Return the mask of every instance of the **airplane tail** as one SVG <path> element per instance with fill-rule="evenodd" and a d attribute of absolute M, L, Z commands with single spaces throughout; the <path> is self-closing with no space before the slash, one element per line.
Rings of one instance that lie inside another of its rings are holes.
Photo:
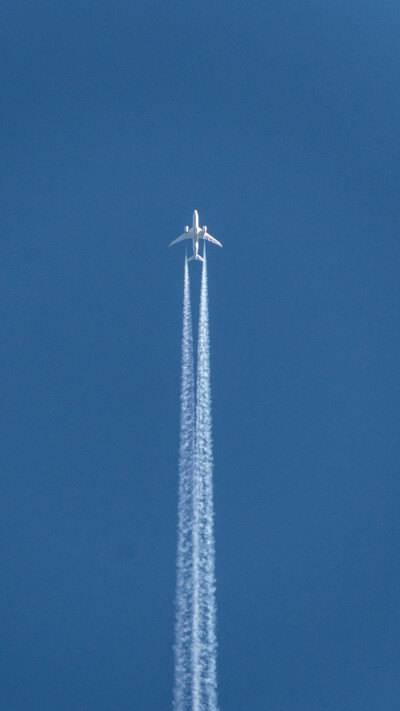
<path fill-rule="evenodd" d="M 193 255 L 188 259 L 188 263 L 189 262 L 193 260 L 197 260 L 196 259 L 202 262 L 204 261 L 203 257 L 202 257 L 199 255 L 197 255 L 197 257 L 194 255 Z"/>

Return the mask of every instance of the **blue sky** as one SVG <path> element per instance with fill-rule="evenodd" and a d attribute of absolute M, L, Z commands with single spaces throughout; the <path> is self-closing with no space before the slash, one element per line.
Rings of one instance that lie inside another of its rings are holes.
<path fill-rule="evenodd" d="M 208 250 L 214 433 L 220 710 L 327 711 L 397 711 L 400 694 L 398 597 L 399 581 L 399 314 L 400 10 L 398 3 L 326 1 L 228 2 L 27 1 L 2 3 L 0 28 L 1 119 L 0 306 L 2 328 L 0 529 L 2 541 L 0 707 L 12 711 L 148 711 L 170 707 L 172 695 L 180 340 L 184 247 L 167 248 L 198 208 L 201 221 L 225 246 Z M 194 310 L 198 307 L 200 264 L 191 264 Z"/>

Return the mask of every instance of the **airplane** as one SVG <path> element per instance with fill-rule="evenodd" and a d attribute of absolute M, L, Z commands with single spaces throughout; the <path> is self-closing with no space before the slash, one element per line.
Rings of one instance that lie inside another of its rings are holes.
<path fill-rule="evenodd" d="M 189 229 L 188 225 L 185 228 L 185 232 L 175 240 L 170 243 L 170 246 L 186 239 L 192 239 L 193 243 L 193 255 L 187 261 L 197 260 L 204 261 L 198 252 L 199 246 L 199 240 L 203 239 L 219 246 L 222 247 L 222 244 L 207 232 L 207 227 L 199 228 L 199 216 L 197 210 L 194 210 L 193 217 L 193 227 Z"/>

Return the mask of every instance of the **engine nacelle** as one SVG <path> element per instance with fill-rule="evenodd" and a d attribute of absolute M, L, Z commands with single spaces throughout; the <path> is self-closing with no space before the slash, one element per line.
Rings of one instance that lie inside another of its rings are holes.
<path fill-rule="evenodd" d="M 207 231 L 207 226 L 203 226 L 203 227 L 202 229 L 205 234 Z"/>
<path fill-rule="evenodd" d="M 189 231 L 189 227 L 187 226 L 185 226 L 185 232 L 187 233 Z"/>

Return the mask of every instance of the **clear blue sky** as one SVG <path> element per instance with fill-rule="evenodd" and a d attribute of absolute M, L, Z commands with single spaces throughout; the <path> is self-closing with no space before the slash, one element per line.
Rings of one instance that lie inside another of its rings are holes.
<path fill-rule="evenodd" d="M 190 220 L 194 208 L 224 248 L 208 248 L 213 393 L 220 711 L 398 711 L 400 695 L 399 601 L 400 223 L 400 3 L 335 0 L 196 1 L 4 0 L 0 11 L 1 161 L 0 195 L 1 433 L 0 521 L 1 539 L 0 652 L 0 710 L 10 711 L 152 711 L 170 708 L 172 695 L 180 340 L 184 246 L 166 247 Z M 197 309 L 200 265 L 191 264 L 194 303 Z"/>

